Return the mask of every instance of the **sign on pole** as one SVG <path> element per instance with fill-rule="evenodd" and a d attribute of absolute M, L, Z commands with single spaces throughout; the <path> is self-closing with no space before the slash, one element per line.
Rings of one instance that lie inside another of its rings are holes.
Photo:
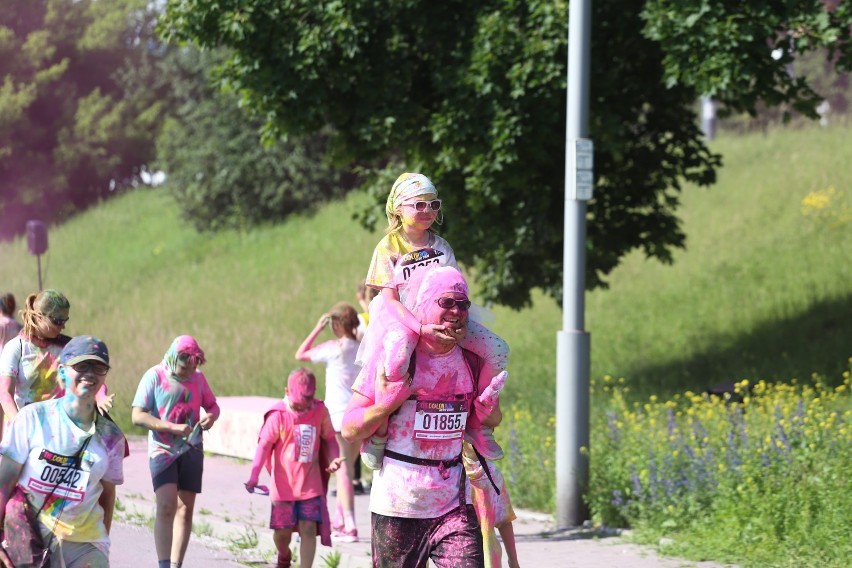
<path fill-rule="evenodd" d="M 26 222 L 27 243 L 29 252 L 37 257 L 38 277 L 38 288 L 40 292 L 43 288 L 42 283 L 42 273 L 41 269 L 40 256 L 46 252 L 48 248 L 48 238 L 47 227 L 45 223 L 39 220 L 31 220 Z"/>

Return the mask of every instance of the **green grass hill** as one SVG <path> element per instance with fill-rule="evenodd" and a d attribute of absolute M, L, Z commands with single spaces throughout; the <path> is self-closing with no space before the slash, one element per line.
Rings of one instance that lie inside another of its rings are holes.
<path fill-rule="evenodd" d="M 852 162 L 849 158 L 847 127 L 814 127 L 719 139 L 712 146 L 725 156 L 718 184 L 710 189 L 686 187 L 681 211 L 689 244 L 670 267 L 631 254 L 613 274 L 610 289 L 587 295 L 587 327 L 592 334 L 592 375 L 623 375 L 640 395 L 704 388 L 720 382 L 743 378 L 789 379 L 817 372 L 837 381 L 852 351 Z M 115 367 L 107 381 L 118 396 L 114 415 L 123 426 L 129 426 L 129 404 L 142 373 L 161 359 L 173 336 L 195 334 L 209 357 L 205 372 L 218 395 L 282 395 L 285 375 L 296 366 L 294 351 L 322 313 L 337 301 L 355 302 L 356 284 L 365 275 L 373 247 L 381 235 L 364 232 L 350 216 L 361 195 L 328 205 L 315 214 L 246 232 L 197 233 L 181 220 L 174 204 L 164 189 L 136 189 L 50 230 L 50 251 L 42 259 L 45 286 L 62 290 L 72 303 L 68 334 L 93 333 L 108 342 Z M 536 293 L 533 308 L 518 312 L 497 307 L 495 329 L 512 347 L 507 401 L 550 414 L 554 399 L 556 331 L 561 327 L 561 312 L 553 301 Z M 36 259 L 27 253 L 24 239 L 0 244 L 0 289 L 14 292 L 20 304 L 37 286 Z"/>

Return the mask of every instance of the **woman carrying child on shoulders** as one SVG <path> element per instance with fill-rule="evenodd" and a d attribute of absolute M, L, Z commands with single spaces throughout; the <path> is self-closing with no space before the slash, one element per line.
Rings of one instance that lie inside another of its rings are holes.
<path fill-rule="evenodd" d="M 388 197 L 385 210 L 389 225 L 386 236 L 376 246 L 366 280 L 367 285 L 380 290 L 379 296 L 370 304 L 370 322 L 357 359 L 366 365 L 363 371 L 367 376 L 376 376 L 376 365 L 384 366 L 382 370 L 390 382 L 400 382 L 406 376 L 411 356 L 421 336 L 448 345 L 458 344 L 484 359 L 483 376 L 490 379 L 500 374 L 507 365 L 509 348 L 505 341 L 479 323 L 473 314 L 462 333 L 445 325 L 421 324 L 412 312 L 414 298 L 409 297 L 409 287 L 437 267 L 458 268 L 453 250 L 449 243 L 435 232 L 434 224 L 442 222 L 442 202 L 433 183 L 424 175 L 417 173 L 403 173 L 395 182 Z M 487 459 L 498 460 L 503 457 L 503 451 L 493 438 L 493 429 L 482 425 L 476 416 L 472 414 L 464 437 Z M 386 440 L 386 424 L 382 424 L 362 446 L 362 458 L 366 466 L 376 469 L 381 466 L 383 446 Z M 477 384 L 477 392 L 481 393 L 489 383 Z"/>

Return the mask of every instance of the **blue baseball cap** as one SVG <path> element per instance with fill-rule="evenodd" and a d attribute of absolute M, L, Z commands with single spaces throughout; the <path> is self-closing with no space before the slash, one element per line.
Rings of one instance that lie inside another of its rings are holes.
<path fill-rule="evenodd" d="M 64 365 L 72 365 L 87 360 L 92 360 L 97 361 L 109 366 L 109 353 L 106 344 L 96 337 L 88 335 L 81 335 L 73 338 L 67 343 L 63 349 L 59 358 L 59 362 Z"/>

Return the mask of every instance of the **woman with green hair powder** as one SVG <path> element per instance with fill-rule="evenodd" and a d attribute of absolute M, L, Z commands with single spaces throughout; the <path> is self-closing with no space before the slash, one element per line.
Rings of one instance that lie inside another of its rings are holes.
<path fill-rule="evenodd" d="M 31 403 L 59 397 L 64 394 L 64 387 L 58 379 L 59 356 L 70 338 L 62 333 L 69 318 L 70 304 L 67 298 L 57 290 L 47 289 L 26 298 L 21 313 L 23 328 L 17 337 L 7 343 L 0 355 L 0 405 L 7 421 L 14 419 L 20 409 Z"/>

